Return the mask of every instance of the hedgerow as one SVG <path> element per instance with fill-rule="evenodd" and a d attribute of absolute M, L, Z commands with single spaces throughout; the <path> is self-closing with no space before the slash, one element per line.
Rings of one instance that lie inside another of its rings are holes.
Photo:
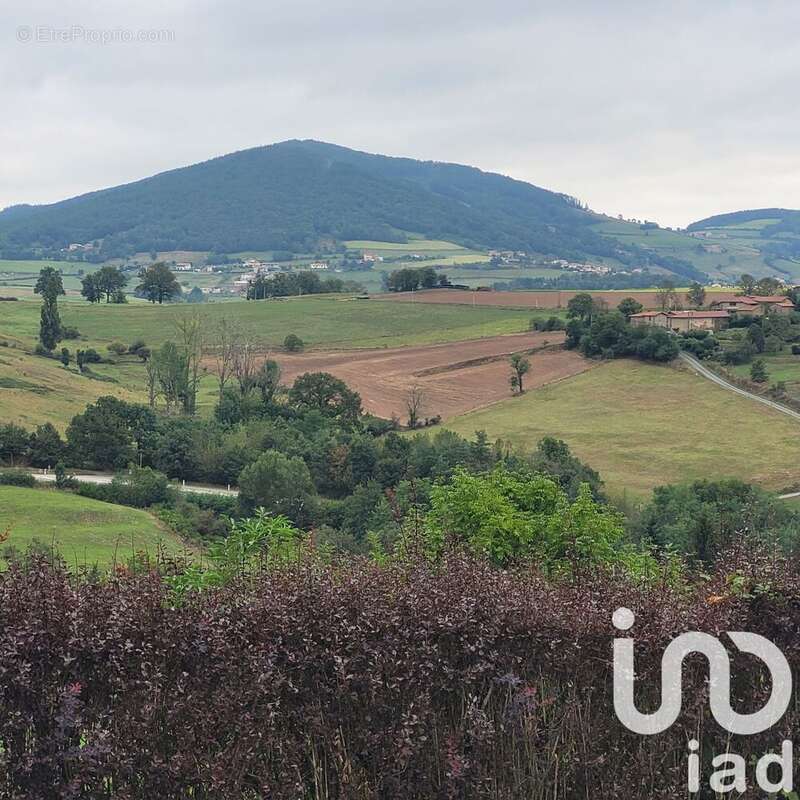
<path fill-rule="evenodd" d="M 704 759 L 730 748 L 746 756 L 761 754 L 797 727 L 800 715 L 792 709 L 771 735 L 729 740 L 707 713 L 705 662 L 690 659 L 685 671 L 683 715 L 670 731 L 648 739 L 626 732 L 612 710 L 612 611 L 623 605 L 635 610 L 640 707 L 653 709 L 658 704 L 661 656 L 667 643 L 680 631 L 750 630 L 769 637 L 796 668 L 800 662 L 800 585 L 794 565 L 774 556 L 729 552 L 713 577 L 694 583 L 659 580 L 635 584 L 618 574 L 597 572 L 553 583 L 533 569 L 501 570 L 473 557 L 453 555 L 438 563 L 390 561 L 386 567 L 358 559 L 327 564 L 308 556 L 296 562 L 271 563 L 247 579 L 188 595 L 176 606 L 169 583 L 156 570 L 119 570 L 105 581 L 75 578 L 59 566 L 36 559 L 12 565 L 0 578 L 0 797 L 18 800 L 61 798 L 197 798 L 241 800 L 248 798 L 514 798 L 671 798 L 685 796 L 686 740 L 700 738 Z M 734 658 L 733 707 L 761 707 L 770 688 L 752 662 Z"/>

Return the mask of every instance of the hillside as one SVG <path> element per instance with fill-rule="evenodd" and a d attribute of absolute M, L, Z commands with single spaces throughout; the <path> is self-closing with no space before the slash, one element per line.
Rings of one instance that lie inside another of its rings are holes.
<path fill-rule="evenodd" d="M 2 548 L 11 547 L 22 554 L 34 540 L 58 551 L 70 567 L 90 567 L 95 564 L 106 567 L 116 563 L 123 564 L 138 552 L 146 553 L 151 559 L 157 558 L 159 552 L 172 555 L 188 553 L 187 546 L 173 533 L 165 529 L 155 518 L 145 511 L 111 504 L 49 489 L 0 486 L 0 506 L 3 512 L 3 525 L 8 527 L 8 537 Z M 4 561 L 0 554 L 0 570 Z"/>
<path fill-rule="evenodd" d="M 689 263 L 601 235 L 591 227 L 599 218 L 581 207 L 576 199 L 503 176 L 461 165 L 373 155 L 315 141 L 292 141 L 238 152 L 134 182 L 43 206 L 15 206 L 0 213 L 0 255 L 7 258 L 55 255 L 70 243 L 100 242 L 99 257 L 108 258 L 142 252 L 179 250 L 229 252 L 281 250 L 306 253 L 349 240 L 406 241 L 409 234 L 421 234 L 430 239 L 451 241 L 474 249 L 511 249 L 567 259 L 609 259 L 618 264 L 662 266 L 688 278 L 699 277 L 698 271 Z"/>
<path fill-rule="evenodd" d="M 628 244 L 646 249 L 665 258 L 673 258 L 689 262 L 714 280 L 735 281 L 743 273 L 749 273 L 757 277 L 773 276 L 791 282 L 800 282 L 800 212 L 775 208 L 734 212 L 711 217 L 692 223 L 684 230 L 673 230 L 608 218 L 596 223 L 592 228 L 597 232 Z"/>

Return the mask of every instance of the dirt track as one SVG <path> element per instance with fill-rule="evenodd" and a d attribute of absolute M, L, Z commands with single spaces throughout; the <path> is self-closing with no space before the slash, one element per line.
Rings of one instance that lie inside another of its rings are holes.
<path fill-rule="evenodd" d="M 406 421 L 405 399 L 410 388 L 416 384 L 423 390 L 426 400 L 421 416 L 440 415 L 447 418 L 505 399 L 510 395 L 508 355 L 547 348 L 530 356 L 532 367 L 526 381 L 526 388 L 532 388 L 579 373 L 591 367 L 591 363 L 575 353 L 559 349 L 564 337 L 562 332 L 516 334 L 448 344 L 390 349 L 332 352 L 313 352 L 306 354 L 273 356 L 281 365 L 283 382 L 289 384 L 299 375 L 306 372 L 324 371 L 336 375 L 360 393 L 366 410 L 383 417 L 395 415 Z"/>
<path fill-rule="evenodd" d="M 409 293 L 392 293 L 376 296 L 375 300 L 387 300 L 397 302 L 418 302 L 432 304 L 451 304 L 485 306 L 551 309 L 564 309 L 572 297 L 581 292 L 575 291 L 496 291 L 480 292 L 465 290 L 434 289 Z M 632 297 L 642 303 L 646 309 L 658 308 L 658 294 L 654 291 L 632 291 L 595 291 L 587 292 L 595 298 L 608 304 L 609 308 L 613 308 L 625 298 Z M 735 292 L 708 292 L 707 301 L 716 300 L 724 301 L 735 298 Z M 681 302 L 686 302 L 685 297 L 681 297 Z"/>

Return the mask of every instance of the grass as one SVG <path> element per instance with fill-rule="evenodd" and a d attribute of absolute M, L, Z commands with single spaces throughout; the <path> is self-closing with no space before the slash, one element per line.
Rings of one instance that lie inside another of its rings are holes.
<path fill-rule="evenodd" d="M 112 305 L 65 301 L 59 303 L 64 324 L 78 327 L 83 339 L 62 342 L 74 354 L 77 348 L 93 347 L 103 356 L 108 356 L 107 345 L 114 340 L 128 344 L 140 337 L 153 348 L 176 336 L 175 323 L 181 315 L 197 312 L 203 316 L 208 332 L 222 316 L 238 320 L 255 332 L 265 349 L 280 347 L 288 332 L 300 335 L 309 347 L 342 348 L 389 347 L 454 341 L 524 331 L 535 314 L 525 310 L 417 304 L 353 300 L 349 296 L 293 298 L 285 301 L 229 301 L 194 306 L 135 303 Z M 111 394 L 127 400 L 146 401 L 145 370 L 137 360 L 126 358 L 111 364 L 91 365 L 91 374 L 81 375 L 73 365 L 67 370 L 57 361 L 31 355 L 38 329 L 40 307 L 39 300 L 0 304 L 0 342 L 9 341 L 10 347 L 0 347 L 0 420 L 17 422 L 29 428 L 47 421 L 63 430 L 73 416 L 100 396 Z M 201 382 L 199 402 L 200 413 L 209 413 L 215 401 L 215 379 L 210 375 Z"/>
<path fill-rule="evenodd" d="M 3 547 L 11 546 L 22 553 L 34 539 L 48 546 L 53 545 L 71 567 L 95 566 L 107 567 L 115 563 L 124 563 L 135 553 L 142 551 L 154 559 L 160 550 L 173 554 L 185 552 L 186 548 L 177 536 L 164 530 L 156 519 L 144 511 L 110 504 L 47 488 L 27 488 L 0 486 L 0 532 L 8 530 L 8 537 Z"/>
<path fill-rule="evenodd" d="M 530 312 L 488 308 L 442 307 L 435 308 L 424 304 L 401 304 L 374 300 L 360 301 L 347 296 L 328 296 L 254 302 L 236 301 L 202 304 L 198 306 L 137 304 L 116 305 L 77 303 L 61 303 L 61 314 L 64 324 L 78 327 L 83 337 L 91 343 L 102 344 L 117 340 L 127 343 L 141 337 L 150 345 L 158 345 L 175 336 L 174 326 L 177 319 L 196 310 L 210 326 L 223 317 L 233 318 L 252 329 L 265 346 L 279 346 L 288 333 L 297 333 L 310 347 L 374 347 L 454 341 L 525 330 L 531 317 Z M 4 304 L 0 321 L 0 335 L 33 338 L 37 333 L 40 307 L 37 302 L 22 301 Z"/>
<path fill-rule="evenodd" d="M 465 248 L 455 243 L 439 240 L 411 239 L 406 243 L 398 243 L 369 240 L 349 240 L 342 243 L 350 250 L 385 251 L 395 251 L 399 253 L 415 253 L 424 254 L 442 251 L 449 251 L 472 252 Z"/>
<path fill-rule="evenodd" d="M 796 457 L 800 443 L 800 424 L 783 415 L 729 392 L 684 370 L 629 361 L 614 361 L 574 377 L 453 420 L 446 426 L 468 437 L 484 429 L 492 439 L 500 438 L 532 449 L 542 436 L 551 435 L 565 440 L 579 457 L 598 470 L 612 493 L 628 491 L 638 496 L 646 495 L 657 485 L 706 478 L 736 477 L 774 490 L 800 482 L 800 466 Z"/>

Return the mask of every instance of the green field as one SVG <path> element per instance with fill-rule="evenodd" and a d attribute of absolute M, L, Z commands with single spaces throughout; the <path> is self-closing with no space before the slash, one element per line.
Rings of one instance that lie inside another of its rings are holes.
<path fill-rule="evenodd" d="M 174 534 L 164 530 L 156 519 L 144 511 L 105 503 L 48 488 L 31 489 L 0 485 L 0 532 L 8 531 L 8 537 L 2 548 L 10 546 L 22 553 L 34 539 L 48 546 L 54 546 L 71 567 L 97 566 L 106 567 L 118 562 L 124 564 L 136 552 L 145 552 L 154 559 L 161 550 L 172 555 L 189 551 Z"/>
<path fill-rule="evenodd" d="M 551 435 L 564 439 L 582 459 L 598 470 L 613 494 L 626 491 L 643 496 L 657 485 L 701 478 L 736 477 L 775 490 L 800 482 L 800 423 L 714 385 L 694 374 L 672 367 L 650 365 L 631 361 L 606 362 L 583 374 L 450 421 L 447 427 L 469 437 L 482 428 L 493 439 L 500 438 L 531 449 L 543 435 Z"/>
<path fill-rule="evenodd" d="M 621 220 L 607 219 L 591 227 L 600 233 L 612 236 L 625 243 L 635 244 L 655 251 L 661 255 L 685 259 L 714 279 L 731 281 L 736 280 L 743 273 L 749 273 L 757 277 L 778 276 L 788 279 L 800 279 L 800 262 L 777 260 L 774 268 L 766 263 L 759 247 L 765 243 L 758 231 L 777 220 L 757 220 L 721 227 L 706 229 L 711 237 L 706 239 L 690 236 L 686 233 L 659 228 L 644 230 L 637 224 Z M 707 248 L 718 248 L 720 252 L 707 252 Z"/>
<path fill-rule="evenodd" d="M 265 346 L 278 346 L 289 333 L 296 333 L 311 347 L 373 347 L 453 341 L 524 330 L 533 314 L 524 311 L 492 308 L 403 304 L 374 300 L 356 300 L 349 296 L 321 296 L 255 302 L 237 301 L 189 306 L 182 304 L 160 306 L 140 303 L 121 305 L 66 303 L 61 304 L 62 321 L 68 326 L 77 326 L 85 340 L 102 344 L 117 340 L 129 342 L 142 337 L 150 346 L 159 344 L 174 336 L 174 322 L 181 316 L 197 311 L 211 325 L 222 317 L 234 318 L 252 329 Z M 0 305 L 0 335 L 32 339 L 38 330 L 39 303 L 20 301 Z"/>
<path fill-rule="evenodd" d="M 175 323 L 183 315 L 197 312 L 206 320 L 209 337 L 213 337 L 213 324 L 223 316 L 234 319 L 252 330 L 266 350 L 280 347 L 287 334 L 296 332 L 309 347 L 342 348 L 384 347 L 454 341 L 526 330 L 535 312 L 509 309 L 397 303 L 374 300 L 355 300 L 348 296 L 315 297 L 253 302 L 237 300 L 195 306 L 136 303 L 113 305 L 66 301 L 59 304 L 64 324 L 77 327 L 83 338 L 62 342 L 74 354 L 77 348 L 93 347 L 104 357 L 108 356 L 107 345 L 115 340 L 128 344 L 141 337 L 152 348 L 176 336 Z M 17 422 L 29 427 L 49 421 L 63 430 L 73 415 L 100 396 L 110 394 L 124 399 L 145 401 L 145 368 L 134 358 L 113 359 L 115 363 L 92 365 L 89 373 L 81 375 L 73 363 L 67 370 L 58 361 L 31 355 L 38 329 L 40 306 L 38 300 L 0 303 L 0 345 L 8 341 L 9 347 L 0 346 L 0 420 Z M 200 412 L 211 412 L 215 398 L 215 379 L 210 375 L 201 382 L 199 402 Z"/>

